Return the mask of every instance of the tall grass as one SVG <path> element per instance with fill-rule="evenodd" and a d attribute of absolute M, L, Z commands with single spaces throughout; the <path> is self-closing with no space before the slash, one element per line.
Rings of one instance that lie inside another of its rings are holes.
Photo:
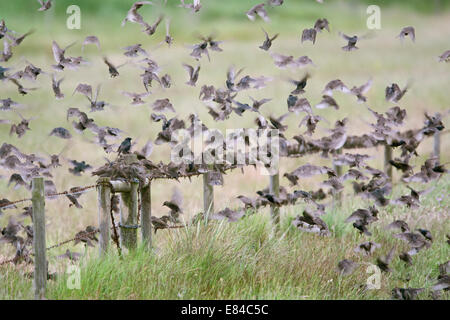
<path fill-rule="evenodd" d="M 418 298 L 430 299 L 430 288 L 438 274 L 438 265 L 448 260 L 448 245 L 445 241 L 445 232 L 449 229 L 448 200 L 436 201 L 449 187 L 448 180 L 437 183 L 435 189 L 423 200 L 424 208 L 419 210 L 429 213 L 426 219 L 418 220 L 420 212 L 412 212 L 404 208 L 391 208 L 381 211 L 381 219 L 371 227 L 373 234 L 370 238 L 360 235 L 343 221 L 350 211 L 363 205 L 360 201 L 345 201 L 341 207 L 331 208 L 323 217 L 333 234 L 328 238 L 300 232 L 290 224 L 294 216 L 302 212 L 303 204 L 284 210 L 279 233 L 272 233 L 269 215 L 265 212 L 249 215 L 235 223 L 212 221 L 207 224 L 201 222 L 181 230 L 159 231 L 155 240 L 155 246 L 151 252 L 141 247 L 120 258 L 113 247 L 103 260 L 92 255 L 77 263 L 81 268 L 81 289 L 70 289 L 67 284 L 68 275 L 63 273 L 69 264 L 51 260 L 52 270 L 56 268 L 60 273 L 58 281 L 49 281 L 47 298 L 52 299 L 389 299 L 391 289 L 395 287 L 424 287 L 428 289 Z M 362 287 L 370 274 L 366 273 L 367 263 L 374 263 L 377 257 L 388 252 L 394 244 L 398 254 L 407 247 L 402 242 L 394 238 L 383 228 L 393 219 L 400 216 L 404 217 L 412 228 L 422 227 L 431 229 L 435 238 L 432 247 L 413 257 L 414 265 L 409 267 L 396 257 L 392 264 L 393 273 L 382 274 L 381 289 L 364 291 Z M 32 297 L 31 280 L 24 279 L 20 272 L 10 267 L 2 267 L 0 299 L 24 299 Z M 346 277 L 340 277 L 336 271 L 337 262 L 345 258 L 355 260 L 361 264 L 355 273 Z M 383 246 L 370 257 L 365 257 L 352 251 L 358 244 L 369 240 L 378 242 Z M 442 298 L 450 298 L 447 292 Z"/>

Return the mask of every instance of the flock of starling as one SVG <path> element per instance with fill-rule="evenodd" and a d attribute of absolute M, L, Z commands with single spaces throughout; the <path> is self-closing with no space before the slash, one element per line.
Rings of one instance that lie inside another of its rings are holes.
<path fill-rule="evenodd" d="M 258 191 L 256 197 L 237 196 L 243 207 L 234 210 L 229 208 L 213 213 L 211 218 L 235 221 L 264 206 L 295 205 L 300 198 L 308 207 L 291 222 L 295 228 L 322 236 L 330 236 L 332 232 L 321 217 L 329 204 L 320 201 L 343 192 L 345 181 L 352 181 L 354 194 L 370 201 L 370 206 L 353 211 L 345 221 L 353 226 L 357 232 L 367 238 L 372 237 L 371 227 L 378 219 L 379 209 L 390 204 L 414 209 L 420 206 L 421 197 L 432 189 L 416 190 L 408 185 L 410 192 L 396 199 L 390 198 L 392 182 L 385 172 L 371 167 L 366 162 L 371 158 L 366 154 L 340 153 L 339 150 L 385 145 L 402 152 L 400 156 L 390 161 L 390 165 L 402 173 L 401 181 L 405 183 L 418 182 L 426 184 L 441 177 L 447 171 L 437 158 L 429 157 L 417 171 L 409 162 L 418 155 L 417 148 L 424 138 L 444 129 L 442 121 L 443 115 L 426 115 L 423 128 L 402 132 L 398 129 L 404 122 L 407 112 L 396 105 L 383 114 L 368 108 L 374 117 L 370 132 L 360 136 L 347 135 L 347 118 L 337 121 L 326 136 L 316 139 L 312 138 L 318 123 L 328 121 L 313 112 L 313 106 L 303 96 L 311 75 L 307 73 L 299 79 L 287 79 L 294 86 L 287 99 L 287 110 L 282 116 L 265 118 L 259 110 L 273 99 L 267 98 L 246 103 L 236 97 L 245 90 L 263 88 L 273 79 L 262 76 L 257 77 L 243 74 L 243 70 L 231 66 L 226 73 L 225 86 L 220 88 L 205 84 L 200 89 L 199 100 L 205 103 L 209 115 L 216 121 L 225 121 L 233 112 L 240 116 L 246 113 L 256 113 L 255 124 L 257 129 L 278 129 L 280 133 L 280 156 L 297 157 L 316 152 L 325 158 L 332 158 L 335 164 L 350 167 L 342 177 L 331 167 L 306 164 L 284 174 L 291 187 L 295 187 L 301 179 L 316 176 L 327 175 L 319 190 L 295 190 L 291 192 L 281 185 L 278 195 L 272 194 L 268 188 Z M 67 121 L 72 120 L 72 127 L 79 134 L 89 131 L 96 137 L 91 143 L 98 145 L 106 153 L 117 153 L 117 158 L 92 171 L 93 175 L 122 180 L 138 179 L 142 183 L 149 179 L 179 179 L 208 173 L 209 185 L 222 185 L 225 172 L 238 168 L 243 169 L 244 165 L 230 162 L 212 165 L 196 164 L 193 151 L 182 156 L 192 161 L 185 163 L 153 163 L 149 158 L 155 145 L 167 144 L 174 146 L 173 133 L 180 129 L 186 129 L 193 137 L 195 125 L 200 125 L 202 131 L 208 133 L 208 129 L 195 113 L 190 115 L 187 123 L 176 116 L 171 118 L 167 114 L 176 112 L 175 107 L 168 98 L 154 101 L 151 105 L 153 112 L 150 117 L 152 122 L 161 124 L 162 128 L 153 142 L 149 140 L 142 149 L 136 150 L 132 137 L 122 139 L 124 131 L 118 128 L 98 125 L 86 112 L 74 107 L 67 109 Z M 10 173 L 8 187 L 31 189 L 31 178 L 38 176 L 45 177 L 45 190 L 48 197 L 57 192 L 51 170 L 60 166 L 63 159 L 70 165 L 69 173 L 79 176 L 94 168 L 83 161 L 62 158 L 63 153 L 45 156 L 24 153 L 17 147 L 5 142 L 0 147 L 0 167 Z M 75 43 L 63 46 L 54 41 L 51 46 L 55 63 L 46 71 L 26 60 L 27 66 L 22 70 L 0 66 L 0 81 L 14 84 L 21 95 L 31 94 L 40 88 L 23 86 L 23 80 L 34 82 L 43 75 L 50 77 L 55 99 L 60 100 L 67 96 L 60 88 L 64 78 L 57 75 L 64 70 L 79 70 L 87 61 L 81 56 L 70 56 L 69 50 Z M 130 105 L 141 105 L 147 103 L 144 99 L 151 95 L 150 89 L 155 82 L 163 89 L 173 86 L 171 75 L 161 73 L 161 67 L 148 54 L 140 43 L 122 48 L 124 56 L 134 60 L 117 66 L 106 56 L 101 57 L 111 78 L 120 77 L 119 68 L 137 64 L 143 71 L 140 77 L 144 92 L 121 92 L 131 99 Z M 380 255 L 374 261 L 383 272 L 391 272 L 390 263 L 397 257 L 409 265 L 413 264 L 413 256 L 431 247 L 434 239 L 430 231 L 421 228 L 411 229 L 405 221 L 396 220 L 385 227 L 395 232 L 391 237 L 402 240 L 410 247 L 399 253 L 395 244 L 386 256 Z M 32 216 L 32 207 L 25 207 L 18 217 L 11 216 L 7 225 L 1 229 L 1 242 L 11 243 L 16 250 L 15 263 L 32 262 L 30 254 L 33 236 L 32 225 L 24 225 L 24 218 Z M 336 110 L 340 108 L 332 93 L 337 91 L 353 96 L 358 103 L 365 104 L 372 84 L 372 79 L 361 85 L 348 86 L 337 78 L 324 85 L 322 100 L 314 108 L 319 109 L 332 108 Z M 196 87 L 201 69 L 200 62 L 205 55 L 210 60 L 210 51 L 222 52 L 221 43 L 212 35 L 198 38 L 200 42 L 191 46 L 190 56 L 197 61 L 196 65 L 182 64 L 187 73 L 186 85 Z M 140 24 L 145 35 L 153 36 L 164 19 L 166 23 L 165 43 L 170 47 L 174 40 L 170 34 L 170 21 L 162 14 L 153 23 L 148 23 L 138 10 L 144 6 L 157 5 L 150 1 L 138 1 L 132 5 L 122 22 L 122 26 L 131 23 Z M 293 57 L 274 52 L 270 49 L 280 34 L 271 35 L 263 28 L 264 39 L 258 48 L 269 53 L 276 67 L 294 69 L 316 64 L 307 56 Z M 183 213 L 181 192 L 176 188 L 171 199 L 162 204 L 170 211 L 162 217 L 152 217 L 154 230 L 176 227 Z M 0 111 L 14 111 L 20 118 L 19 122 L 0 119 L 0 124 L 10 124 L 10 134 L 21 138 L 26 135 L 34 118 L 26 119 L 15 109 L 24 106 L 10 98 L 2 98 L 0 102 Z M 0 23 L 0 39 L 4 40 L 0 63 L 7 63 L 13 56 L 13 49 L 21 44 L 34 30 L 20 34 L 8 28 L 3 19 Z M 110 104 L 100 99 L 100 84 L 95 88 L 86 83 L 79 83 L 74 89 L 72 95 L 79 94 L 86 97 L 90 113 L 104 111 Z M 270 0 L 254 6 L 245 13 L 249 20 L 271 21 L 265 8 L 284 5 L 284 0 Z M 301 33 L 301 42 L 310 41 L 315 44 L 317 36 L 324 31 L 331 32 L 328 19 L 321 18 Z M 440 275 L 431 289 L 434 298 L 450 287 L 450 261 L 439 266 Z M 410 88 L 410 82 L 401 88 L 397 83 L 386 86 L 385 97 L 387 102 L 398 103 Z M 92 247 L 96 240 L 96 228 L 90 226 L 76 234 L 76 241 Z M 287 118 L 304 114 L 297 127 L 306 129 L 289 139 L 285 136 L 288 126 L 283 123 Z M 391 295 L 398 299 L 413 299 L 425 288 L 394 288 Z M 381 245 L 369 240 L 358 245 L 354 251 L 365 256 L 371 256 L 380 250 Z M 354 36 L 338 33 L 347 43 L 341 50 L 355 51 L 359 42 L 371 35 Z M 78 188 L 72 188 L 66 196 L 69 206 L 83 209 L 79 199 L 82 194 Z M 338 272 L 347 276 L 357 269 L 358 263 L 345 259 L 338 263 Z M 65 127 L 56 127 L 48 134 L 65 140 L 73 139 L 73 134 Z M 187 1 L 181 0 L 180 6 L 196 13 L 202 9 L 201 0 Z M 408 36 L 412 42 L 416 41 L 415 29 L 410 26 L 402 29 L 397 37 L 403 41 Z M 87 36 L 82 43 L 82 52 L 86 46 L 94 45 L 100 50 L 100 40 L 95 36 Z M 7 199 L 1 199 L 0 204 L 0 216 L 7 210 L 18 208 Z M 81 254 L 68 251 L 58 258 L 79 259 Z M 51 8 L 52 0 L 40 1 L 40 12 Z M 450 62 L 450 49 L 439 56 L 439 62 Z M 124 161 L 123 154 L 136 154 L 136 160 L 131 163 Z M 112 198 L 112 212 L 118 212 L 118 200 L 115 194 Z M 226 148 L 209 140 L 207 149 Z M 233 142 L 242 136 L 226 137 Z M 193 222 L 202 217 L 201 213 L 193 218 Z"/>

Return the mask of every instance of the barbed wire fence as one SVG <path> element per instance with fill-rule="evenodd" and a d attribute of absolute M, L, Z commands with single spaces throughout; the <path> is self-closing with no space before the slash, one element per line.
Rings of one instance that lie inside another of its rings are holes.
<path fill-rule="evenodd" d="M 35 294 L 36 298 L 45 296 L 47 273 L 47 261 L 45 257 L 45 252 L 75 241 L 83 241 L 99 233 L 99 253 L 101 257 L 108 251 L 110 239 L 115 243 L 119 256 L 122 256 L 122 247 L 131 250 L 137 247 L 137 231 L 140 227 L 142 240 L 150 249 L 152 245 L 151 185 L 152 180 L 163 179 L 175 179 L 170 175 L 160 174 L 148 179 L 142 184 L 135 180 L 129 181 L 115 181 L 107 177 L 100 177 L 96 184 L 91 185 L 74 187 L 66 191 L 46 194 L 42 177 L 33 178 L 32 187 L 32 198 L 27 198 L 11 201 L 0 205 L 0 211 L 12 208 L 17 208 L 17 204 L 40 202 L 45 205 L 45 198 L 52 199 L 61 196 L 75 196 L 96 190 L 98 195 L 98 227 L 90 231 L 83 231 L 70 238 L 48 247 L 45 244 L 45 219 L 44 206 L 37 205 L 38 210 L 33 210 L 35 206 L 32 207 L 33 235 L 33 251 L 29 255 L 35 256 Z M 195 176 L 203 175 L 203 212 L 206 217 L 214 210 L 214 186 L 209 183 L 210 171 L 203 173 L 198 172 L 181 175 L 177 178 L 188 178 Z M 389 162 L 392 158 L 392 148 L 385 143 L 384 162 L 384 171 L 392 180 L 392 171 Z M 279 173 L 277 172 L 269 176 L 269 191 L 278 196 L 280 190 Z M 440 152 L 441 134 L 447 134 L 448 130 L 442 133 L 438 131 L 434 132 L 433 155 L 439 158 Z M 275 229 L 279 227 L 280 215 L 279 206 L 270 205 L 271 218 Z M 115 222 L 112 200 L 116 193 L 120 194 L 120 201 L 119 210 L 120 222 Z M 342 149 L 359 149 L 377 147 L 378 144 L 368 147 L 357 143 L 353 145 L 345 145 L 336 152 L 341 153 Z M 17 252 L 15 257 L 0 261 L 0 266 L 11 263 L 15 263 L 18 259 Z M 158 229 L 170 229 L 187 227 L 185 225 L 169 225 L 165 226 L 158 226 Z M 311 152 L 302 151 L 292 157 L 300 157 L 306 154 L 318 152 L 320 150 L 310 150 Z M 131 163 L 137 159 L 135 154 L 129 154 L 127 162 Z M 340 166 L 334 165 L 335 172 L 342 173 Z M 238 166 L 231 166 L 223 170 L 233 170 Z M 34 227 L 41 219 L 41 228 Z M 38 180 L 42 180 L 42 188 L 36 187 L 40 185 Z M 340 197 L 334 200 L 341 201 Z M 120 233 L 116 230 L 120 228 Z"/>

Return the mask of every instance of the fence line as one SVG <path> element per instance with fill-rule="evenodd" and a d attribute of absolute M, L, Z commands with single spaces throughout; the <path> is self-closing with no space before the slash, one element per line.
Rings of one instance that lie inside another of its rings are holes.
<path fill-rule="evenodd" d="M 45 296 L 47 273 L 46 251 L 64 244 L 82 238 L 78 236 L 47 248 L 45 244 L 45 198 L 50 198 L 62 195 L 74 195 L 83 193 L 90 189 L 97 188 L 98 196 L 98 218 L 99 228 L 91 233 L 100 233 L 99 242 L 99 250 L 100 256 L 105 254 L 109 246 L 111 228 L 114 228 L 114 236 L 118 241 L 111 205 L 111 196 L 116 192 L 121 193 L 120 218 L 120 238 L 123 246 L 130 250 L 137 248 L 137 228 L 141 227 L 143 242 L 147 242 L 148 247 L 151 248 L 151 180 L 156 179 L 177 179 L 181 177 L 187 177 L 203 175 L 203 188 L 204 210 L 205 217 L 214 212 L 214 188 L 211 182 L 211 174 L 213 167 L 209 167 L 207 172 L 193 172 L 175 177 L 166 172 L 157 174 L 146 180 L 144 184 L 140 185 L 138 179 L 130 182 L 114 181 L 110 178 L 100 177 L 95 185 L 73 188 L 68 191 L 50 194 L 45 194 L 44 185 L 44 178 L 40 177 L 32 178 L 32 198 L 16 200 L 0 207 L 0 210 L 14 206 L 18 203 L 32 200 L 33 210 L 33 244 L 35 260 L 34 282 L 35 298 L 39 299 Z M 381 144 L 385 144 L 385 157 L 384 168 L 387 175 L 392 177 L 392 166 L 388 163 L 392 158 L 392 149 L 383 142 L 373 144 L 371 147 Z M 280 191 L 279 172 L 270 176 L 269 185 L 269 192 L 277 198 Z M 270 204 L 272 221 L 275 229 L 279 229 L 280 215 L 279 205 Z M 435 133 L 434 138 L 433 155 L 440 156 L 440 133 Z M 318 148 L 310 145 L 308 150 L 303 149 L 294 154 L 290 154 L 288 157 L 299 156 L 321 150 Z M 342 149 L 369 148 L 371 146 L 363 146 L 357 143 L 347 144 L 336 153 L 342 153 Z M 125 161 L 130 164 L 137 160 L 136 154 L 125 155 Z M 335 171 L 339 177 L 342 173 L 342 166 L 335 166 Z M 0 265 L 15 261 L 15 257 L 1 262 Z M 235 169 L 237 165 L 232 165 L 227 168 L 222 167 L 223 171 Z M 139 213 L 141 217 L 141 225 L 138 224 L 138 217 Z M 167 226 L 167 228 L 177 228 L 185 226 Z M 141 201 L 139 206 L 139 194 Z M 118 247 L 120 255 L 120 245 Z"/>

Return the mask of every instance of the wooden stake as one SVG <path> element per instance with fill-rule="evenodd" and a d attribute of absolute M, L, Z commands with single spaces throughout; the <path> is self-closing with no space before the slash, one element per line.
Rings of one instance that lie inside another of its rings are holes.
<path fill-rule="evenodd" d="M 146 186 L 140 189 L 141 207 L 140 216 L 141 222 L 141 226 L 142 240 L 149 249 L 152 245 L 152 234 L 151 211 L 151 181 Z"/>
<path fill-rule="evenodd" d="M 131 189 L 129 193 L 122 193 L 121 197 L 123 208 L 121 211 L 120 223 L 121 237 L 121 241 L 123 246 L 129 249 L 135 249 L 137 246 L 137 232 L 138 224 L 137 226 L 138 204 L 138 194 L 139 182 L 136 180 L 131 182 Z"/>
<path fill-rule="evenodd" d="M 341 177 L 342 175 L 342 166 L 336 165 L 334 161 L 333 162 L 333 169 L 336 173 L 337 177 Z M 339 192 L 334 194 L 334 200 L 339 204 L 341 203 L 342 199 L 342 192 L 344 191 Z M 341 155 L 342 153 L 342 149 L 339 149 L 335 151 L 337 155 Z"/>
<path fill-rule="evenodd" d="M 434 157 L 437 157 L 438 161 L 439 164 L 440 162 L 440 139 L 441 133 L 440 131 L 436 131 L 434 135 L 434 139 L 433 152 Z"/>
<path fill-rule="evenodd" d="M 388 162 L 392 160 L 392 149 L 390 146 L 386 145 L 385 144 L 384 157 L 384 171 L 388 177 L 392 180 L 393 174 L 392 165 Z"/>
<path fill-rule="evenodd" d="M 45 297 L 46 289 L 47 273 L 46 250 L 45 225 L 45 198 L 44 181 L 43 177 L 37 177 L 32 179 L 32 204 L 33 226 L 33 244 L 35 257 L 34 266 L 34 285 L 35 299 L 42 299 Z"/>
<path fill-rule="evenodd" d="M 270 176 L 269 187 L 269 192 L 277 197 L 279 197 L 279 173 L 274 174 L 276 175 L 272 175 Z M 280 211 L 279 207 L 272 205 L 271 204 L 271 209 L 270 209 L 272 221 L 275 228 L 275 229 L 279 229 L 280 217 Z"/>
<path fill-rule="evenodd" d="M 102 256 L 107 252 L 109 245 L 110 238 L 111 216 L 111 192 L 110 179 L 107 177 L 102 177 L 97 180 L 98 203 L 98 223 L 100 232 L 99 239 L 99 255 Z"/>
<path fill-rule="evenodd" d="M 210 214 L 214 213 L 214 191 L 213 186 L 209 184 L 209 173 L 205 173 L 204 175 L 203 173 L 203 193 L 204 213 L 206 217 L 210 217 Z"/>

